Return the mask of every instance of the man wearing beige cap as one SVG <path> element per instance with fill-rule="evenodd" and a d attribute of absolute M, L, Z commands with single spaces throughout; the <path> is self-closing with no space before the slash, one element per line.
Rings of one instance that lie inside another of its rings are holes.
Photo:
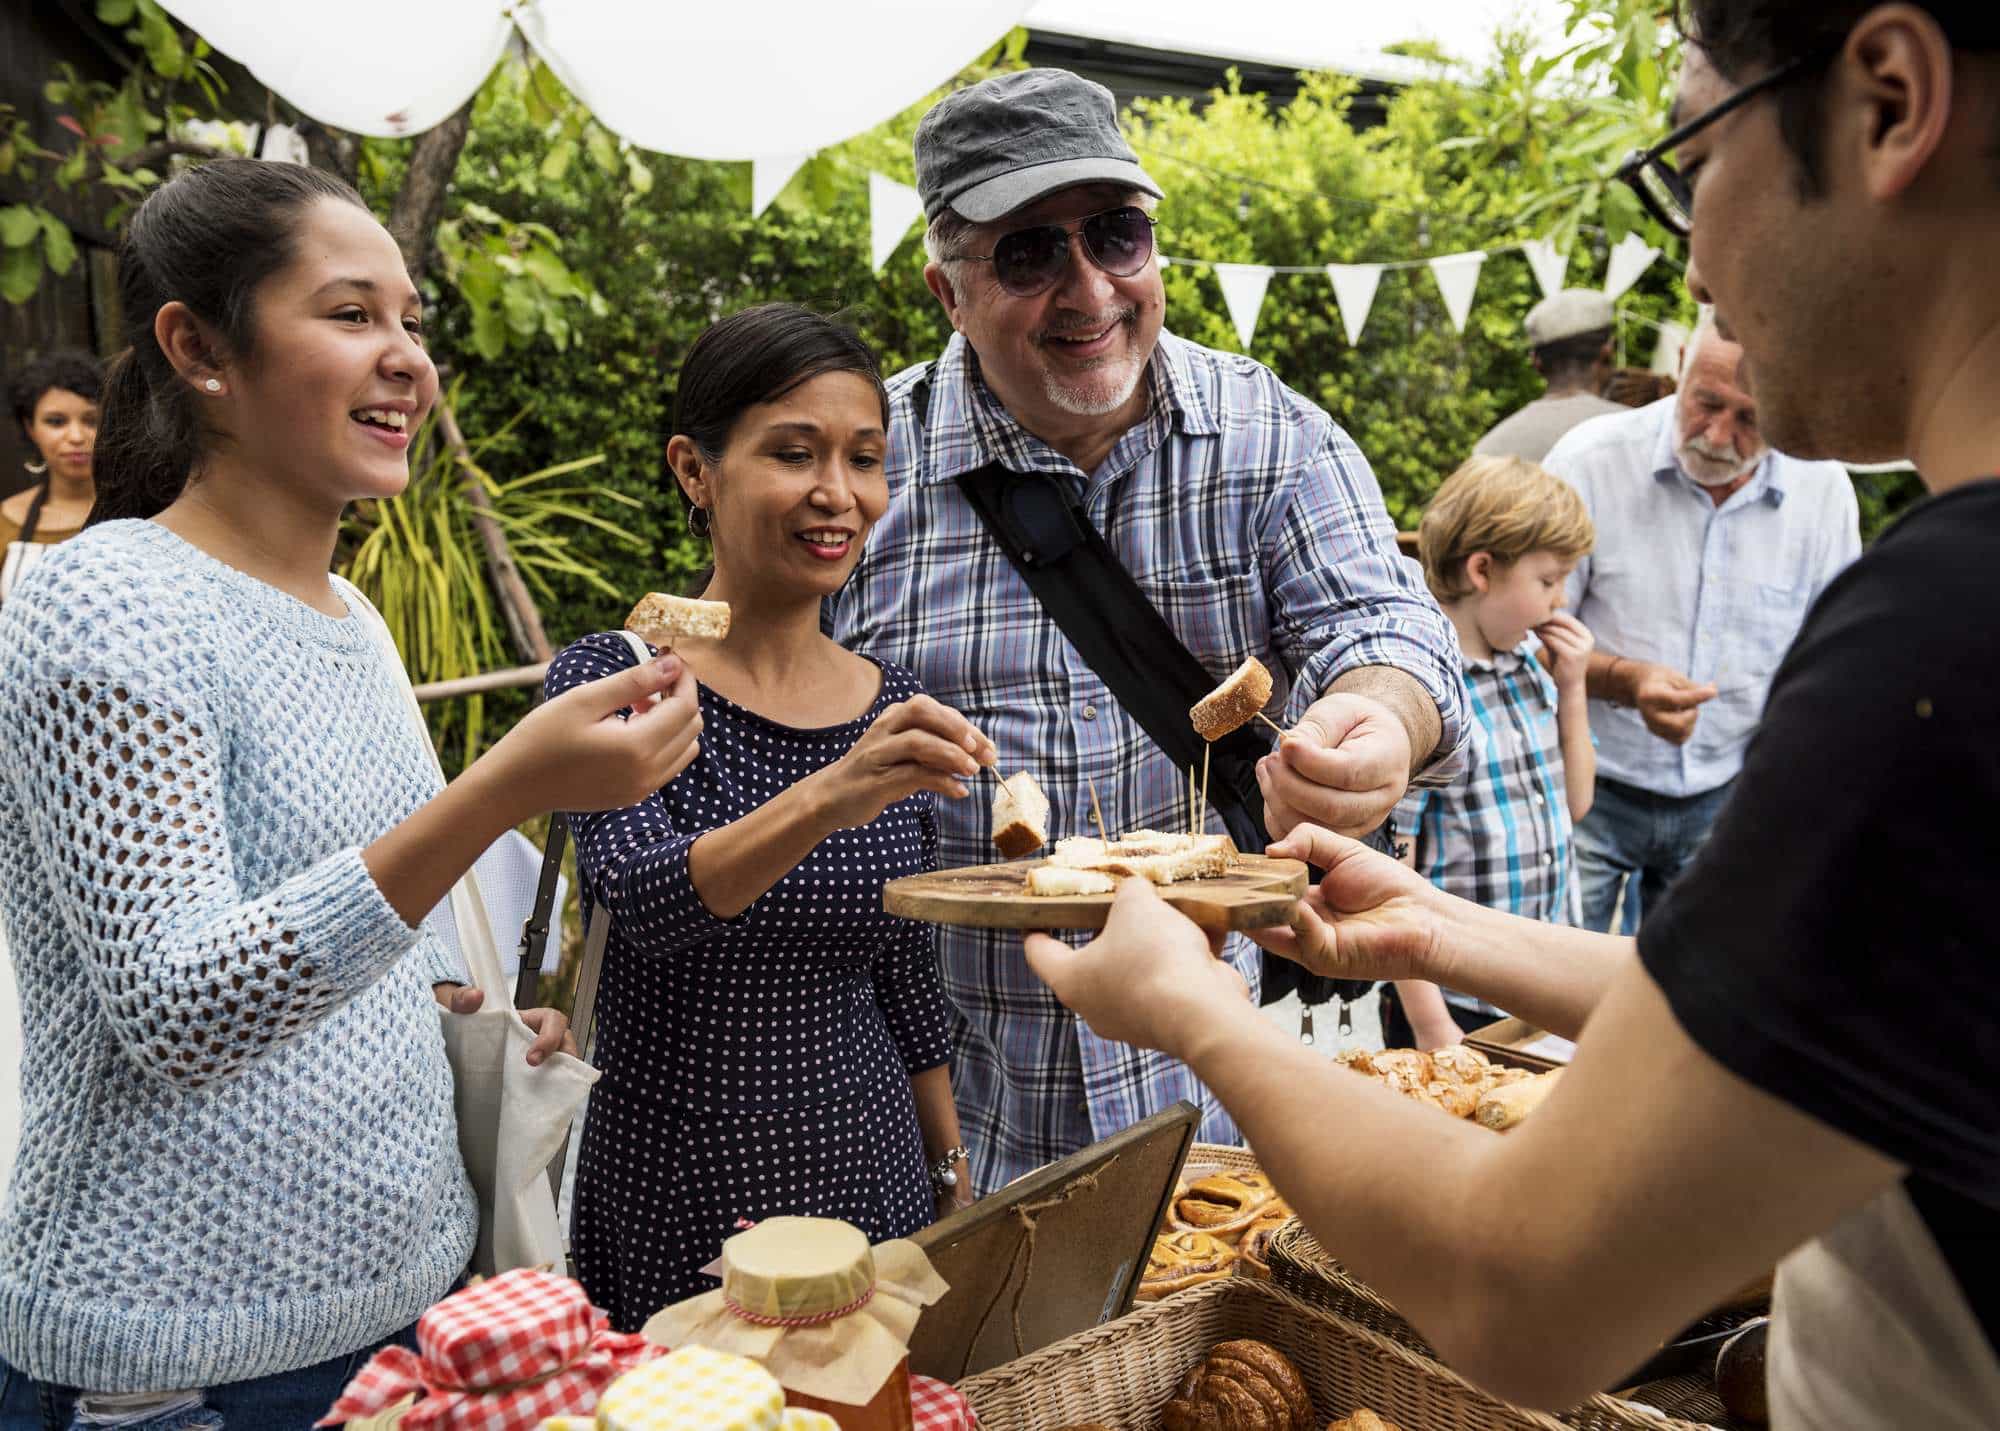
<path fill-rule="evenodd" d="M 1095 803 L 1109 832 L 1189 827 L 1188 767 L 1214 757 L 1205 825 L 1250 850 L 1306 819 L 1360 836 L 1378 829 L 1409 783 L 1450 779 L 1462 755 L 1466 705 L 1455 633 L 1396 544 L 1368 461 L 1328 415 L 1249 357 L 1207 349 L 1163 331 L 1164 297 L 1151 213 L 1163 192 L 1121 136 L 1111 92 L 1064 70 L 1034 69 L 996 77 L 945 97 L 915 134 L 915 171 L 929 221 L 927 282 L 956 330 L 940 358 L 891 379 L 890 503 L 848 584 L 829 603 L 830 631 L 846 645 L 915 670 L 929 693 L 971 716 L 996 743 L 1004 770 L 1029 772 L 1047 789 L 1051 838 L 1091 833 Z M 986 1191 L 1186 1098 L 1203 1109 L 1202 1138 L 1235 1141 L 1234 1124 L 1182 1064 L 1097 1037 L 1064 1010 L 1025 966 L 1018 933 L 945 927 L 938 945 L 945 988 L 955 1006 L 952 1079 L 978 1190 Z M 1275 678 L 1270 715 L 1288 730 L 1276 748 L 1255 724 L 1203 748 L 1186 710 L 1251 656 Z M 986 799 L 940 801 L 939 856 L 947 867 L 994 859 Z M 1237 935 L 1220 952 L 1256 989 L 1258 952 Z"/>
<path fill-rule="evenodd" d="M 1600 291 L 1566 288 L 1542 300 L 1529 311 L 1524 324 L 1534 365 L 1548 386 L 1545 394 L 1506 418 L 1484 435 L 1474 447 L 1474 455 L 1514 456 L 1538 463 L 1566 432 L 1590 418 L 1621 410 L 1620 405 L 1599 395 L 1611 371 L 1613 316 L 1612 302 Z"/>

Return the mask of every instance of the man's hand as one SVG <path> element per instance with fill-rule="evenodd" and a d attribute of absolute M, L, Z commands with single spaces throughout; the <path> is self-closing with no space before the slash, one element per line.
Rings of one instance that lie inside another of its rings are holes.
<path fill-rule="evenodd" d="M 1266 825 L 1273 838 L 1283 839 L 1302 823 L 1314 823 L 1353 837 L 1368 833 L 1383 822 L 1407 788 L 1412 762 L 1409 734 L 1402 720 L 1386 705 L 1368 696 L 1336 691 L 1314 703 L 1294 729 L 1287 732 L 1277 751 L 1258 762 L 1257 777 L 1265 802 Z"/>
<path fill-rule="evenodd" d="M 577 1044 L 571 1034 L 567 1016 L 554 1008 L 533 1008 L 518 1011 L 522 1019 L 536 1035 L 525 1060 L 532 1066 L 539 1066 L 550 1053 L 558 1051 L 580 1057 Z M 461 1015 L 475 1013 L 483 1004 L 484 992 L 475 987 L 453 983 L 437 983 L 432 986 L 434 997 L 442 1008 Z"/>
<path fill-rule="evenodd" d="M 1187 1062 L 1189 1046 L 1203 1033 L 1236 1012 L 1255 1017 L 1242 976 L 1212 955 L 1210 940 L 1198 926 L 1165 902 L 1146 879 L 1130 878 L 1120 883 L 1108 922 L 1098 937 L 1077 949 L 1044 934 L 1029 934 L 1025 947 L 1030 966 L 1063 1004 L 1081 1016 L 1099 1037 L 1161 1051 Z"/>
<path fill-rule="evenodd" d="M 1665 666 L 1647 662 L 1632 681 L 1632 702 L 1653 734 L 1675 745 L 1685 744 L 1693 734 L 1700 705 L 1715 697 L 1718 692 L 1714 684 L 1698 684 L 1686 676 Z"/>
<path fill-rule="evenodd" d="M 1309 891 L 1295 910 L 1292 925 L 1250 931 L 1250 937 L 1268 951 L 1293 960 L 1314 973 L 1335 978 L 1374 980 L 1422 979 L 1450 983 L 1436 888 L 1396 859 L 1308 823 L 1266 851 L 1274 857 L 1299 859 L 1328 871 L 1318 887 Z"/>

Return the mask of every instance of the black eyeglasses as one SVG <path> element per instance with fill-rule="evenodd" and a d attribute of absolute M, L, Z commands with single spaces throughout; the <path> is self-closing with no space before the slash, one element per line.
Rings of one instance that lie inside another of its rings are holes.
<path fill-rule="evenodd" d="M 998 238 L 990 255 L 961 255 L 965 261 L 993 262 L 995 278 L 1003 289 L 1014 296 L 1032 297 L 1052 287 L 1067 269 L 1072 235 L 1080 235 L 1088 259 L 1105 272 L 1118 277 L 1130 277 L 1143 269 L 1154 253 L 1153 218 L 1137 206 L 1124 206 L 1093 214 L 1066 224 L 1039 225 L 1016 230 Z"/>
<path fill-rule="evenodd" d="M 1627 184 L 1656 219 L 1681 238 L 1689 236 L 1692 226 L 1693 191 L 1689 180 L 1665 157 L 1700 131 L 1764 93 L 1788 81 L 1808 67 L 1823 61 L 1827 55 L 1811 54 L 1800 57 L 1768 73 L 1677 128 L 1652 147 L 1632 152 L 1618 167 L 1613 177 Z"/>

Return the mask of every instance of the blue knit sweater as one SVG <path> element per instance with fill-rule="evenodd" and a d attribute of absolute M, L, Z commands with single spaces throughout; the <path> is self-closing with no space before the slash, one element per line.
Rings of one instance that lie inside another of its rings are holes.
<path fill-rule="evenodd" d="M 359 851 L 437 792 L 438 776 L 389 668 L 359 617 L 332 618 L 206 555 L 154 523 L 122 521 L 87 530 L 35 565 L 0 612 L 0 878 L 0 902 L 19 988 L 24 1037 L 21 1147 L 0 1215 L 0 1357 L 37 1378 L 104 1392 L 200 1387 L 298 1368 L 356 1349 L 407 1324 L 447 1290 L 473 1250 L 478 1214 L 456 1147 L 451 1081 L 430 982 L 459 975 L 435 938 L 407 927 L 373 883 Z"/>

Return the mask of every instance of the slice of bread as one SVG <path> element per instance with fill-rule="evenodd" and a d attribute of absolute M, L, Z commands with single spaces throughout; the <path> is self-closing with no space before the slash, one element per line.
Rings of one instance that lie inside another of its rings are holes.
<path fill-rule="evenodd" d="M 1048 838 L 1047 823 L 1051 807 L 1049 801 L 1031 775 L 1024 771 L 1010 777 L 1002 783 L 993 800 L 992 813 L 993 842 L 1005 858 L 1017 858 L 1031 853 L 1045 844 Z"/>
<path fill-rule="evenodd" d="M 719 639 L 728 634 L 731 612 L 727 603 L 686 598 L 660 593 L 648 593 L 635 605 L 625 623 L 626 628 L 660 650 L 670 649 L 676 640 L 683 638 Z"/>
<path fill-rule="evenodd" d="M 1172 835 L 1144 830 L 1108 843 L 1083 838 L 1061 841 L 1049 864 L 1067 869 L 1093 871 L 1117 877 L 1137 876 L 1160 885 L 1217 877 L 1227 873 L 1234 851 L 1233 843 L 1224 835 Z"/>
<path fill-rule="evenodd" d="M 1107 894 L 1115 891 L 1115 881 L 1110 875 L 1096 871 L 1070 868 L 1052 864 L 1041 864 L 1030 870 L 1027 877 L 1027 890 L 1030 895 L 1045 897 Z"/>
<path fill-rule="evenodd" d="M 1254 657 L 1249 657 L 1213 691 L 1190 709 L 1190 719 L 1196 731 L 1206 740 L 1214 741 L 1243 725 L 1261 712 L 1270 699 L 1273 691 L 1273 679 L 1268 669 Z"/>

